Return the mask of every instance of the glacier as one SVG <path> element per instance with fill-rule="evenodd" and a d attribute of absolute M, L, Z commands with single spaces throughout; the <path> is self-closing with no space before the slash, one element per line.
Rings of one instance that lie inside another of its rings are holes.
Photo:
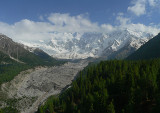
<path fill-rule="evenodd" d="M 142 45 L 152 38 L 154 35 L 155 34 L 139 31 L 135 31 L 127 29 L 116 30 L 109 33 L 88 32 L 82 33 L 77 32 L 73 33 L 63 32 L 54 32 L 52 36 L 49 40 L 39 40 L 32 42 L 28 42 L 21 40 L 19 40 L 19 42 L 27 46 L 34 48 L 39 48 L 41 49 L 50 55 L 55 58 L 62 59 L 85 59 L 89 57 L 97 58 L 101 57 L 105 57 L 106 58 L 115 52 L 121 49 L 127 45 L 135 49 L 136 50 Z"/>

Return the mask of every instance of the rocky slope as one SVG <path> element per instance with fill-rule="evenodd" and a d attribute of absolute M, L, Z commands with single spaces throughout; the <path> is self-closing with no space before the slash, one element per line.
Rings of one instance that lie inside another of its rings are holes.
<path fill-rule="evenodd" d="M 64 88 L 69 86 L 79 71 L 83 69 L 84 67 L 88 65 L 88 62 L 84 60 L 77 63 L 67 63 L 61 66 L 49 67 L 51 68 L 44 67 L 40 67 L 26 71 L 21 73 L 17 76 L 10 82 L 3 84 L 2 83 L 0 95 L 5 95 L 5 98 L 7 98 L 7 100 L 14 100 L 10 106 L 15 107 L 22 113 L 33 113 L 37 110 L 38 106 L 46 100 L 49 96 L 57 94 L 61 92 Z M 8 106 L 8 104 L 4 102 L 7 102 L 5 101 L 0 101 L 1 105 L 3 105 L 3 107 Z"/>
<path fill-rule="evenodd" d="M 7 63 L 14 62 L 11 60 L 17 61 L 15 62 L 26 64 L 42 65 L 46 64 L 44 65 L 48 65 L 57 64 L 61 62 L 59 62 L 53 58 L 43 51 L 39 49 L 35 48 L 31 48 L 19 43 L 15 42 L 10 38 L 2 34 L 0 34 L 0 64 L 4 64 L 4 62 Z"/>
<path fill-rule="evenodd" d="M 118 50 L 122 49 L 126 49 L 129 51 L 125 51 L 124 57 L 128 56 L 129 54 L 136 50 L 154 36 L 154 34 L 149 33 L 145 32 L 135 31 L 127 29 L 123 29 L 125 30 L 117 30 L 110 33 L 92 33 L 94 32 L 88 33 L 68 33 L 54 32 L 50 40 L 42 40 L 33 42 L 29 42 L 19 41 L 22 43 L 28 46 L 33 47 L 37 47 L 43 50 L 47 53 L 51 55 L 56 58 L 63 59 L 84 59 L 90 57 L 104 57 L 105 59 L 110 58 L 111 55 L 113 59 L 115 56 L 115 52 L 119 52 L 116 54 L 120 54 L 124 53 Z M 131 52 L 128 48 L 133 48 Z M 128 47 L 126 48 L 123 47 Z"/>

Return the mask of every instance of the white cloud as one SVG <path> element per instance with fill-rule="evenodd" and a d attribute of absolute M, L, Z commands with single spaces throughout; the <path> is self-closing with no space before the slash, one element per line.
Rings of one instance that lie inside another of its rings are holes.
<path fill-rule="evenodd" d="M 148 0 L 149 4 L 149 5 L 154 7 L 156 4 L 157 0 Z"/>
<path fill-rule="evenodd" d="M 122 15 L 118 13 L 116 19 L 119 24 L 119 25 L 113 27 L 112 25 L 112 30 L 127 29 L 137 32 L 143 32 L 141 33 L 145 32 L 155 35 L 157 35 L 160 31 L 159 26 L 158 26 L 153 25 L 152 27 L 152 24 L 148 26 L 145 25 L 140 23 L 136 24 L 132 23 L 130 18 L 127 18 Z"/>
<path fill-rule="evenodd" d="M 2 33 L 12 38 L 17 41 L 21 40 L 26 41 L 32 41 L 47 40 L 53 37 L 53 32 L 63 32 L 61 33 L 68 32 L 72 32 L 70 33 L 79 32 L 104 32 L 106 33 L 111 32 L 118 29 L 123 29 L 127 28 L 132 30 L 136 30 L 144 32 L 158 33 L 160 30 L 156 28 L 150 26 L 146 26 L 142 24 L 133 24 L 129 18 L 125 18 L 122 13 L 117 16 L 116 21 L 120 22 L 119 23 L 119 25 L 115 26 L 109 24 L 105 24 L 99 25 L 96 23 L 91 22 L 88 18 L 83 15 L 71 16 L 69 14 L 65 14 L 55 13 L 48 16 L 50 17 L 47 17 L 48 21 L 48 22 L 42 21 L 44 22 L 37 22 L 26 19 L 22 20 L 11 25 L 3 22 L 0 22 L 0 33 Z M 45 20 L 47 19 L 45 18 L 44 18 Z"/>
<path fill-rule="evenodd" d="M 123 16 L 125 14 L 121 12 L 120 11 L 117 15 L 119 16 Z"/>
<path fill-rule="evenodd" d="M 130 18 L 126 18 L 122 16 L 117 16 L 116 19 L 119 23 L 121 25 L 125 25 L 129 23 L 130 23 L 131 19 L 130 21 Z"/>
<path fill-rule="evenodd" d="M 39 16 L 39 18 L 42 22 L 44 19 L 44 18 L 41 14 L 41 16 Z"/>
<path fill-rule="evenodd" d="M 149 6 L 152 7 L 154 7 L 158 4 L 160 3 L 158 1 L 160 0 L 132 0 L 132 6 L 130 6 L 128 7 L 128 11 L 132 12 L 133 13 L 137 16 L 140 16 L 146 14 L 146 12 L 149 12 L 147 10 Z"/>
<path fill-rule="evenodd" d="M 143 32 L 141 33 L 145 32 L 155 35 L 157 35 L 160 31 L 160 29 L 155 27 L 149 26 L 143 25 L 145 24 L 139 24 L 141 23 L 136 24 L 130 23 L 131 24 L 127 24 L 119 27 L 122 29 L 126 28 L 131 30 L 134 31 L 139 32 Z"/>
<path fill-rule="evenodd" d="M 15 40 L 28 40 L 28 41 L 32 40 L 32 41 L 34 40 L 41 39 L 49 37 L 49 32 L 52 32 L 52 25 L 48 24 L 50 23 L 40 22 L 35 22 L 30 20 L 24 19 L 26 20 L 23 20 L 12 25 L 6 24 L 8 23 L 2 23 L 1 21 L 0 26 L 0 32 L 14 39 Z"/>
<path fill-rule="evenodd" d="M 48 17 L 48 19 L 49 21 L 54 24 L 55 29 L 59 31 L 68 32 L 86 32 L 97 31 L 99 28 L 97 23 L 93 23 L 87 18 L 83 15 L 71 16 L 69 14 L 65 14 L 56 13 L 52 14 Z"/>
<path fill-rule="evenodd" d="M 146 0 L 138 0 L 133 2 L 133 6 L 129 6 L 128 8 L 128 12 L 129 11 L 133 13 L 137 16 L 138 16 L 142 15 L 146 13 L 146 5 L 145 7 L 146 3 Z"/>
<path fill-rule="evenodd" d="M 53 32 L 91 32 L 99 32 L 100 30 L 100 28 L 97 23 L 93 23 L 88 19 L 82 15 L 72 16 L 69 15 L 69 14 L 65 14 L 55 13 L 46 18 L 50 21 L 48 22 L 37 22 L 26 19 L 22 20 L 11 25 L 10 25 L 6 23 L 0 22 L 0 33 L 6 34 L 7 36 L 11 37 L 15 40 L 24 40 L 28 41 L 33 40 L 31 41 L 37 40 L 41 40 L 52 37 Z"/>
<path fill-rule="evenodd" d="M 109 24 L 102 24 L 101 27 L 101 31 L 106 32 L 111 32 L 115 30 L 116 30 L 115 27 Z"/>

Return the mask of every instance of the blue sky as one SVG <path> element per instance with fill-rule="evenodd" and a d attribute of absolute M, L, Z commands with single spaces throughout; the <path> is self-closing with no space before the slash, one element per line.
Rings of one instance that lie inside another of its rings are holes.
<path fill-rule="evenodd" d="M 126 14 L 126 10 L 131 1 L 127 0 L 123 0 L 123 2 L 119 0 L 0 0 L 1 1 L 0 6 L 1 7 L 0 14 L 0 21 L 6 22 L 9 23 L 13 23 L 19 21 L 23 19 L 28 19 L 36 21 L 38 21 L 40 15 L 48 15 L 51 13 L 70 13 L 70 15 L 89 14 L 91 21 L 100 23 L 100 24 L 108 22 L 107 23 L 113 22 L 114 17 L 113 13 L 125 12 Z"/>
<path fill-rule="evenodd" d="M 148 24 L 153 23 L 158 24 L 160 16 L 160 8 L 156 7 L 151 7 L 147 2 L 146 5 L 146 14 L 145 14 L 141 16 L 137 16 L 133 14 L 129 11 L 127 10 L 129 6 L 133 6 L 132 2 L 137 0 L 0 0 L 0 9 L 1 7 L 0 14 L 0 21 L 12 24 L 23 19 L 27 19 L 37 21 L 39 21 L 39 17 L 42 16 L 48 15 L 52 13 L 68 13 L 72 16 L 78 15 L 81 14 L 88 14 L 91 21 L 93 22 L 97 22 L 100 24 L 106 23 L 115 24 L 116 17 L 115 19 L 116 14 L 121 13 L 119 12 L 124 13 L 126 17 L 132 17 L 132 21 L 136 23 L 140 22 L 141 23 L 148 25 Z M 149 1 L 155 1 L 155 4 L 157 0 L 148 0 Z M 143 1 L 143 0 L 139 0 L 139 1 Z M 146 0 L 144 0 L 144 1 L 148 1 Z M 158 2 L 156 3 L 160 3 L 160 2 Z"/>
<path fill-rule="evenodd" d="M 61 32 L 88 32 L 111 31 L 116 28 L 129 28 L 133 29 L 133 27 L 143 31 L 148 31 L 153 28 L 156 34 L 160 27 L 160 21 L 159 23 L 160 15 L 160 0 L 0 0 L 0 32 L 14 38 L 19 37 L 26 37 L 28 36 L 33 37 L 37 37 L 41 35 L 47 34 L 46 37 L 49 35 L 48 33 L 56 31 Z M 33 35 L 33 31 L 35 35 L 37 32 L 37 36 Z"/>

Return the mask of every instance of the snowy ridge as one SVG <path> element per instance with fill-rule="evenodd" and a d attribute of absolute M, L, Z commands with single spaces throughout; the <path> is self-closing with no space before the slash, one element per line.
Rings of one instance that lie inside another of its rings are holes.
<path fill-rule="evenodd" d="M 97 33 L 93 32 L 87 33 L 76 33 L 78 32 L 72 33 L 67 33 L 55 32 L 50 39 L 51 40 L 40 40 L 36 42 L 27 42 L 21 41 L 19 42 L 30 47 L 39 48 L 41 49 L 50 55 L 56 58 L 63 59 L 84 59 L 90 57 L 106 57 L 113 53 L 113 52 L 117 51 L 127 45 L 129 45 L 134 48 L 138 49 L 139 47 L 145 43 L 155 35 L 148 33 L 144 32 L 140 32 L 134 31 L 127 29 L 123 29 L 125 30 L 117 30 L 110 33 Z"/>

